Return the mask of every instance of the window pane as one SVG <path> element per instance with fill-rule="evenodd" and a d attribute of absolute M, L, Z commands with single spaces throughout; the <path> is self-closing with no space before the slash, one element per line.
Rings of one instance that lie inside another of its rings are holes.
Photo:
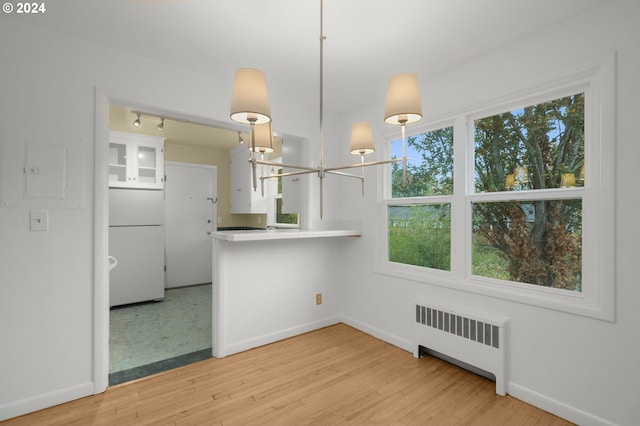
<path fill-rule="evenodd" d="M 509 112 L 476 120 L 474 133 L 475 153 L 475 189 L 477 193 L 511 190 L 524 190 L 584 186 L 584 93 L 567 97 Z"/>
<path fill-rule="evenodd" d="M 432 268 L 449 271 L 450 269 L 451 204 L 431 204 L 428 205 L 389 206 L 388 211 L 389 225 L 389 261 L 406 264 Z"/>
<path fill-rule="evenodd" d="M 409 159 L 407 166 L 407 185 L 403 185 L 402 170 L 402 162 L 392 163 L 392 197 L 396 198 L 453 194 L 453 127 L 423 133 L 406 138 L 406 154 Z M 402 142 L 401 139 L 391 142 L 392 158 L 402 158 Z"/>
<path fill-rule="evenodd" d="M 276 208 L 276 224 L 291 224 L 298 225 L 298 213 L 282 213 L 282 203 L 283 201 L 281 197 L 275 198 Z"/>
<path fill-rule="evenodd" d="M 575 291 L 581 291 L 582 239 L 582 199 L 572 199 L 570 200 L 542 200 L 519 202 L 501 202 L 473 203 L 473 239 L 472 258 L 473 274 L 488 277 Z"/>

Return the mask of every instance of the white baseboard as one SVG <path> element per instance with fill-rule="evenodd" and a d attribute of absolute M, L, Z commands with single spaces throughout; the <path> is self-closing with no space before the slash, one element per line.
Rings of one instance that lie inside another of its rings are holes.
<path fill-rule="evenodd" d="M 57 405 L 87 396 L 92 395 L 94 390 L 94 382 L 86 382 L 84 383 L 27 398 L 6 404 L 0 405 L 0 421 L 30 413 L 39 410 Z"/>
<path fill-rule="evenodd" d="M 574 423 L 586 426 L 616 426 L 614 423 L 574 407 L 551 398 L 509 381 L 507 384 L 507 393 L 513 397 Z M 340 315 L 341 322 L 342 322 L 364 332 L 409 352 L 414 352 L 413 342 L 389 333 L 345 315 Z"/>
<path fill-rule="evenodd" d="M 387 332 L 367 324 L 345 315 L 340 315 L 340 321 L 363 332 L 385 341 L 404 350 L 412 353 L 415 351 L 413 342 L 395 335 L 388 333 Z"/>
<path fill-rule="evenodd" d="M 286 329 L 280 330 L 241 341 L 228 344 L 217 353 L 216 357 L 222 357 L 245 351 L 257 347 L 272 343 L 301 334 L 336 324 L 340 322 L 340 317 L 335 316 L 304 324 Z"/>
<path fill-rule="evenodd" d="M 524 387 L 510 381 L 507 386 L 507 393 L 516 398 L 548 412 L 563 418 L 571 422 L 585 426 L 614 426 L 616 424 L 596 416 L 592 414 L 576 408 Z"/>

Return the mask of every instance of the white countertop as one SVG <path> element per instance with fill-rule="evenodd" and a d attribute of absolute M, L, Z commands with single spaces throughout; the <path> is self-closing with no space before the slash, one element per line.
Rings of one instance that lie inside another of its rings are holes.
<path fill-rule="evenodd" d="M 271 240 L 293 239 L 312 238 L 341 237 L 360 237 L 362 232 L 354 230 L 311 230 L 289 229 L 277 229 L 275 230 L 242 230 L 220 231 L 211 233 L 212 238 L 220 240 L 233 242 L 244 241 Z"/>

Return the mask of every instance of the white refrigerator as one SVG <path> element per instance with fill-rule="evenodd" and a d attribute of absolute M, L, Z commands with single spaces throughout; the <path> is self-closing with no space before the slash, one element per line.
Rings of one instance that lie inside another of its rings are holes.
<path fill-rule="evenodd" d="M 109 192 L 109 252 L 117 261 L 117 267 L 110 272 L 110 306 L 115 306 L 153 300 L 160 300 L 164 298 L 164 195 L 162 190 L 123 189 L 111 188 Z"/>

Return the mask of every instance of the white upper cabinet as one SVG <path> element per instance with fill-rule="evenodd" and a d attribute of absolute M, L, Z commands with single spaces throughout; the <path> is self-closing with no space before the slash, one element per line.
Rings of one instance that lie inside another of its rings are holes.
<path fill-rule="evenodd" d="M 302 184 L 305 175 L 295 175 L 291 176 L 286 176 L 282 178 L 282 213 L 299 213 L 301 209 L 302 201 L 301 202 Z M 282 164 L 299 165 L 304 164 L 302 156 L 301 142 L 293 141 L 282 141 Z M 293 172 L 298 170 L 285 168 L 282 172 Z"/>
<path fill-rule="evenodd" d="M 260 179 L 257 179 L 257 191 L 253 188 L 251 167 L 249 163 L 250 154 L 246 145 L 241 145 L 231 151 L 230 156 L 231 161 L 230 170 L 230 212 L 233 214 L 264 214 L 267 212 L 266 186 L 265 184 L 265 195 L 262 194 Z M 267 166 L 257 165 L 258 178 L 259 177 L 263 166 L 267 170 Z M 264 171 L 268 174 L 268 170 Z"/>
<path fill-rule="evenodd" d="M 164 139 L 159 137 L 115 131 L 111 131 L 109 142 L 109 187 L 116 188 L 163 189 L 164 183 Z"/>

